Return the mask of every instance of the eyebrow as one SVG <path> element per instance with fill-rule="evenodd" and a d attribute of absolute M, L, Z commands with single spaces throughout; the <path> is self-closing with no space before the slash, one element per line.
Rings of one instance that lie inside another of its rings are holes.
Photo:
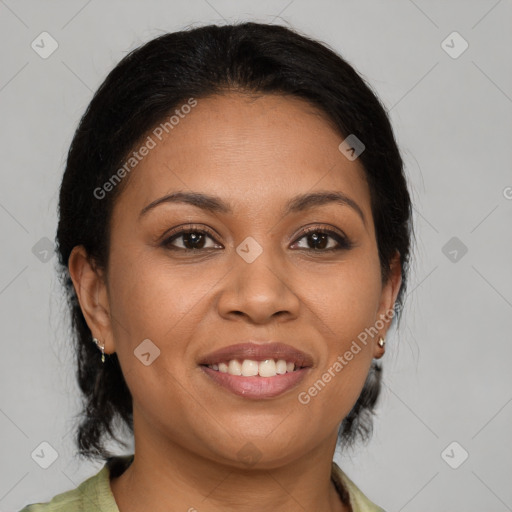
<path fill-rule="evenodd" d="M 342 192 L 324 191 L 297 195 L 286 202 L 282 216 L 307 210 L 312 208 L 334 203 L 352 208 L 359 216 L 366 226 L 366 220 L 363 211 L 355 201 Z M 157 199 L 146 206 L 142 209 L 139 215 L 139 219 L 151 210 L 160 205 L 166 203 L 181 203 L 188 204 L 213 213 L 231 214 L 233 210 L 230 205 L 218 197 L 198 192 L 175 192 Z"/>

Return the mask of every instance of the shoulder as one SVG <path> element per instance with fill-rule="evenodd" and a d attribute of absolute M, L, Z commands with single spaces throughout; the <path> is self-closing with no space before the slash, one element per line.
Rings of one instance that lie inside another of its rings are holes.
<path fill-rule="evenodd" d="M 20 512 L 84 512 L 90 510 L 95 510 L 98 512 L 119 512 L 113 495 L 110 486 L 110 475 L 122 472 L 132 460 L 133 456 L 110 457 L 99 472 L 85 480 L 77 488 L 62 493 L 55 496 L 49 502 L 41 503 L 33 503 L 25 506 Z"/>
<path fill-rule="evenodd" d="M 102 480 L 106 477 L 105 472 L 108 472 L 106 464 L 100 471 L 83 482 L 76 488 L 62 493 L 55 496 L 49 502 L 41 503 L 34 503 L 26 506 L 19 512 L 77 512 L 87 510 L 83 503 L 88 500 L 92 500 L 96 501 L 98 498 L 98 489 Z M 97 507 L 98 510 L 104 510 L 100 507 Z"/>
<path fill-rule="evenodd" d="M 348 494 L 351 507 L 352 505 L 353 512 L 386 512 L 382 508 L 378 506 L 365 496 L 361 490 L 357 486 L 341 469 L 334 461 L 332 464 L 332 477 L 337 487 L 342 487 Z"/>

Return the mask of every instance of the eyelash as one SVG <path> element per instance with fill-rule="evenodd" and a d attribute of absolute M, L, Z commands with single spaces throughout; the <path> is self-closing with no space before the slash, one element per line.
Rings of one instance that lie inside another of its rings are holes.
<path fill-rule="evenodd" d="M 313 226 L 304 230 L 296 240 L 294 244 L 306 237 L 312 233 L 318 233 L 327 235 L 333 239 L 338 243 L 337 247 L 326 249 L 298 249 L 318 253 L 330 253 L 342 250 L 350 250 L 354 245 L 348 238 L 334 231 L 327 229 Z M 191 249 L 176 247 L 171 245 L 173 241 L 181 237 L 182 235 L 194 233 L 198 234 L 207 235 L 216 243 L 213 233 L 203 228 L 199 229 L 192 226 L 187 229 L 183 229 L 179 231 L 174 232 L 163 241 L 161 245 L 170 250 L 177 251 L 181 251 L 190 253 L 194 252 L 207 251 L 214 248 Z"/>

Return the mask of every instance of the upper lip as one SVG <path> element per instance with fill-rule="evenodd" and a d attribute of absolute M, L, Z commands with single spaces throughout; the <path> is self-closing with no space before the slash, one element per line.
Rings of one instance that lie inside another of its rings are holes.
<path fill-rule="evenodd" d="M 309 367 L 313 365 L 312 357 L 308 354 L 298 349 L 286 344 L 278 342 L 267 342 L 263 343 L 259 342 L 248 342 L 231 345 L 210 353 L 202 358 L 199 363 L 201 365 L 208 365 L 217 364 L 221 362 L 227 362 L 234 359 L 242 361 L 248 359 L 258 361 L 263 361 L 267 359 L 273 359 L 277 360 L 282 359 L 288 362 L 293 362 L 296 367 Z"/>

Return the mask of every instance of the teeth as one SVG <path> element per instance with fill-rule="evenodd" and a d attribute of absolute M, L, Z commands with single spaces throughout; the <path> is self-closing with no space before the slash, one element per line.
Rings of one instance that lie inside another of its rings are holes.
<path fill-rule="evenodd" d="M 242 376 L 248 377 L 249 376 L 254 376 L 258 375 L 259 365 L 257 361 L 249 360 L 244 360 L 242 364 L 241 371 Z"/>
<path fill-rule="evenodd" d="M 268 359 L 260 362 L 253 360 L 247 359 L 240 362 L 236 359 L 228 361 L 227 365 L 224 361 L 217 364 L 208 365 L 208 367 L 214 370 L 232 375 L 243 376 L 247 377 L 252 376 L 271 377 L 295 371 L 295 364 L 292 362 L 287 362 L 282 359 L 276 361 L 273 359 Z"/>
<path fill-rule="evenodd" d="M 228 373 L 232 375 L 241 375 L 242 373 L 242 365 L 236 360 L 230 360 L 228 366 Z"/>
<path fill-rule="evenodd" d="M 287 364 L 285 360 L 281 359 L 277 361 L 276 366 L 276 373 L 279 374 L 285 374 L 287 370 Z"/>
<path fill-rule="evenodd" d="M 262 377 L 271 377 L 276 376 L 276 364 L 274 360 L 273 359 L 270 359 L 262 361 L 259 364 L 259 375 Z"/>

